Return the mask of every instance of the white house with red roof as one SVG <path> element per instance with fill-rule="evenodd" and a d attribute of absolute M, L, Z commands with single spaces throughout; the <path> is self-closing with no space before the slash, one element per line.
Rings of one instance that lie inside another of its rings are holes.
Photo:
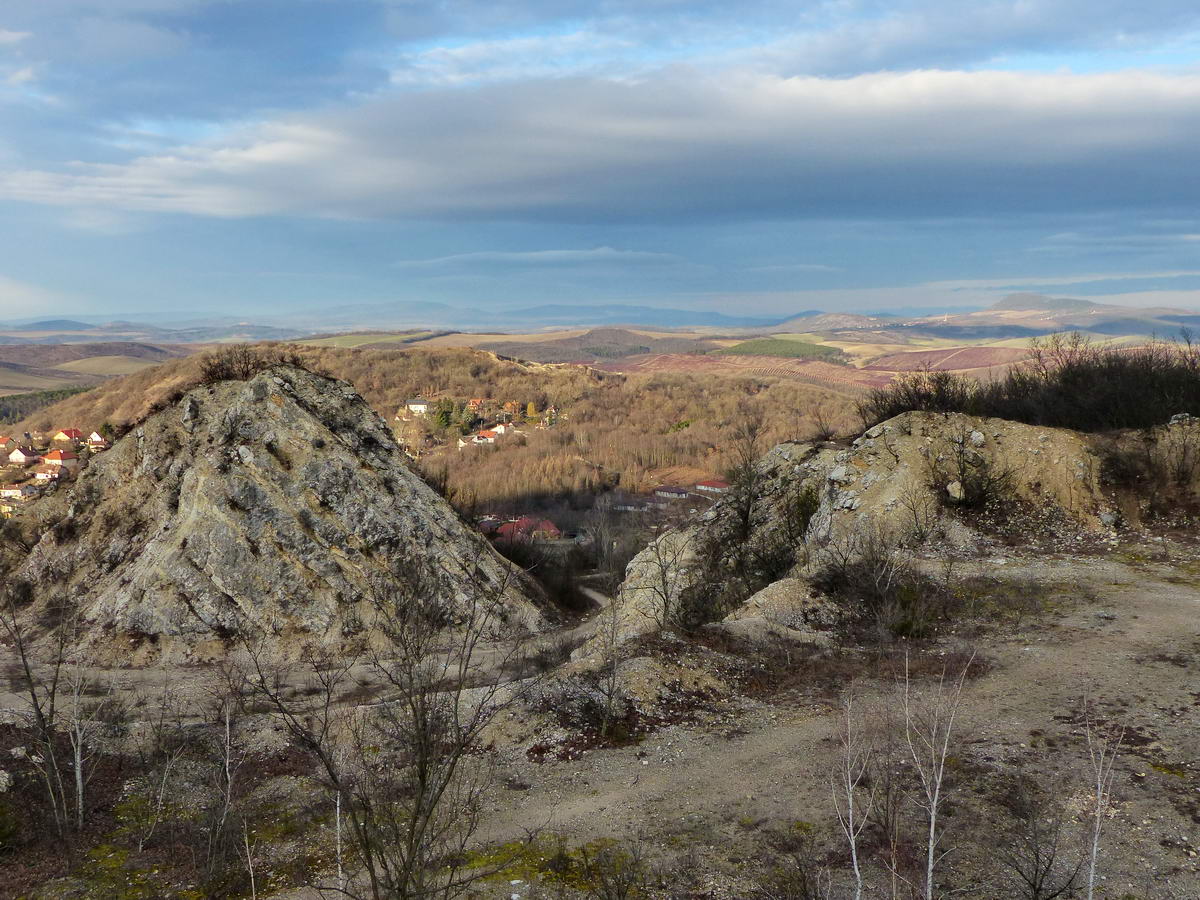
<path fill-rule="evenodd" d="M 59 431 L 52 435 L 51 441 L 59 443 L 67 442 L 72 443 L 81 443 L 84 439 L 84 434 L 80 429 L 74 428 L 67 428 Z"/>
<path fill-rule="evenodd" d="M 79 457 L 73 451 L 56 449 L 50 451 L 43 456 L 43 461 L 49 465 L 73 472 L 78 470 L 81 464 Z"/>
<path fill-rule="evenodd" d="M 727 492 L 731 486 L 729 482 L 717 479 L 703 481 L 696 483 L 695 489 L 700 492 L 719 494 Z"/>
<path fill-rule="evenodd" d="M 480 444 L 494 444 L 500 434 L 495 430 L 484 430 L 477 433 L 473 439 L 473 443 Z"/>

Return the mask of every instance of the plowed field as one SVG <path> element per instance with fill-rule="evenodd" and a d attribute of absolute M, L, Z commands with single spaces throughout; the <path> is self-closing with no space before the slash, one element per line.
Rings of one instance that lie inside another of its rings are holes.
<path fill-rule="evenodd" d="M 1007 365 L 1028 357 L 1029 351 L 1017 348 L 983 347 L 959 347 L 933 350 L 895 353 L 880 357 L 863 369 L 870 371 L 904 372 L 917 371 L 926 367 L 936 370 L 959 371 Z"/>
<path fill-rule="evenodd" d="M 649 354 L 592 365 L 597 369 L 626 373 L 676 372 L 733 376 L 754 376 L 792 379 L 844 388 L 866 388 L 886 386 L 893 378 L 882 371 L 872 371 L 811 360 L 749 355 Z"/>

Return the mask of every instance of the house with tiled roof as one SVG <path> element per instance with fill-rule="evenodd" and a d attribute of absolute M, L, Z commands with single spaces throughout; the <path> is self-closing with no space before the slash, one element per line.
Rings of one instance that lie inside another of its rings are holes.
<path fill-rule="evenodd" d="M 45 463 L 52 466 L 58 467 L 71 472 L 78 470 L 81 464 L 80 458 L 73 451 L 56 449 L 48 452 L 42 458 Z"/>
<path fill-rule="evenodd" d="M 34 464 L 40 460 L 40 456 L 32 447 L 26 446 L 18 446 L 9 453 L 8 460 L 10 464 L 25 466 Z"/>
<path fill-rule="evenodd" d="M 59 431 L 52 435 L 51 441 L 57 443 L 81 443 L 84 439 L 84 434 L 80 429 L 74 428 L 67 428 Z"/>

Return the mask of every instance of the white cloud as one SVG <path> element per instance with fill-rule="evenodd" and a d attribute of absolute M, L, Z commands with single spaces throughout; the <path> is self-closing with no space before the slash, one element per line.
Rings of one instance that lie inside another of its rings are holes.
<path fill-rule="evenodd" d="M 458 254 L 419 260 L 402 260 L 394 263 L 395 267 L 409 269 L 431 269 L 458 268 L 475 266 L 494 267 L 565 267 L 585 265 L 619 265 L 624 266 L 675 265 L 687 262 L 677 255 L 640 251 L 619 250 L 609 247 L 600 247 L 588 250 L 547 250 L 516 252 L 488 251 Z"/>
<path fill-rule="evenodd" d="M 612 72 L 618 60 L 622 60 L 627 73 L 638 66 L 629 57 L 641 48 L 628 39 L 589 30 L 578 30 L 569 33 L 477 41 L 458 45 L 436 46 L 405 56 L 391 72 L 391 83 L 402 86 L 451 85 L 560 76 L 578 76 L 586 72 Z"/>
<path fill-rule="evenodd" d="M 22 85 L 30 83 L 35 80 L 36 74 L 33 66 L 27 66 L 14 71 L 5 76 L 6 83 L 13 85 Z"/>
<path fill-rule="evenodd" d="M 457 90 L 402 92 L 372 98 L 351 109 L 274 120 L 216 139 L 118 164 L 78 164 L 65 171 L 33 170 L 0 172 L 0 196 L 27 202 L 237 217 L 284 214 L 333 217 L 430 218 L 563 221 L 973 215 L 998 215 L 1015 210 L 1178 209 L 1200 202 L 1192 159 L 1200 134 L 1200 76 L 1130 72 L 1089 75 L 927 71 L 865 75 L 847 79 L 780 78 L 742 72 L 703 77 L 692 71 L 671 71 L 634 84 L 568 79 Z"/>
<path fill-rule="evenodd" d="M 940 281 L 928 283 L 928 287 L 941 290 L 982 290 L 1006 293 L 1031 287 L 1048 286 L 1066 287 L 1116 281 L 1147 280 L 1165 280 L 1178 278 L 1200 276 L 1200 270 L 1173 270 L 1175 271 L 1098 273 L 1043 277 L 1029 276 L 1002 278 Z"/>
<path fill-rule="evenodd" d="M 841 268 L 822 264 L 797 263 L 752 267 L 747 271 L 762 273 L 777 273 L 784 274 L 788 273 L 823 272 L 838 272 L 845 271 Z"/>
<path fill-rule="evenodd" d="M 7 30 L 0 28 L 0 46 L 11 45 L 19 43 L 32 36 L 30 32 L 26 32 Z"/>

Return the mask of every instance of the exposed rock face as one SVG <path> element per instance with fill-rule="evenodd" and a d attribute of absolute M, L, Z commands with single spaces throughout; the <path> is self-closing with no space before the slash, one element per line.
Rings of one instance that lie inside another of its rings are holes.
<path fill-rule="evenodd" d="M 21 566 L 8 577 L 31 585 L 34 611 L 59 598 L 77 600 L 88 629 L 87 641 L 96 655 L 118 654 L 134 646 L 157 658 L 198 658 L 222 652 L 222 639 L 250 627 L 264 627 L 279 637 L 281 654 L 312 640 L 333 647 L 362 628 L 372 604 L 400 596 L 418 572 L 434 571 L 432 580 L 450 624 L 473 598 L 495 598 L 503 614 L 498 629 L 537 630 L 542 623 L 537 591 L 455 515 L 449 505 L 408 469 L 385 424 L 347 384 L 291 367 L 276 367 L 245 382 L 225 382 L 192 390 L 175 406 L 155 414 L 91 463 L 72 489 L 40 502 L 38 513 L 49 528 Z"/>
<path fill-rule="evenodd" d="M 755 504 L 748 543 L 762 548 L 789 542 L 797 545 L 796 572 L 766 577 L 767 583 L 790 585 L 790 591 L 757 591 L 745 611 L 733 610 L 726 623 L 768 615 L 756 608 L 787 593 L 803 598 L 795 580 L 781 577 L 803 573 L 803 560 L 814 551 L 868 529 L 880 529 L 899 542 L 911 542 L 937 530 L 960 534 L 969 530 L 943 514 L 948 506 L 966 503 L 993 478 L 997 492 L 1040 506 L 1053 505 L 1083 528 L 1105 528 L 1117 520 L 1116 509 L 1101 480 L 1102 467 L 1095 437 L 1071 431 L 961 415 L 909 412 L 869 429 L 848 448 L 808 443 L 787 443 L 776 446 L 759 461 L 760 497 Z M 663 596 L 674 597 L 698 583 L 723 577 L 729 566 L 734 498 L 725 498 L 691 528 L 664 536 L 632 560 L 618 598 L 621 640 L 656 630 Z M 815 508 L 802 537 L 788 527 L 798 498 L 806 494 Z M 1179 422 L 1157 432 L 1150 439 L 1160 447 L 1184 439 L 1191 422 Z M 595 639 L 577 652 L 580 658 L 599 655 L 603 649 Z M 1192 441 L 1200 449 L 1200 427 Z"/>

